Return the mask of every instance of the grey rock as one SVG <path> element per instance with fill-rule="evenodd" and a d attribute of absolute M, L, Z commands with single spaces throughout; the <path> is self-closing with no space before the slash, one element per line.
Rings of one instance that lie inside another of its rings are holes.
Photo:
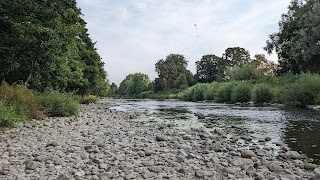
<path fill-rule="evenodd" d="M 56 157 L 53 158 L 53 163 L 54 165 L 58 165 L 65 166 L 65 162 L 60 158 Z"/>
<path fill-rule="evenodd" d="M 81 169 L 75 173 L 75 175 L 81 177 L 85 175 L 86 173 L 82 170 Z"/>
<path fill-rule="evenodd" d="M 146 156 L 150 156 L 155 153 L 151 150 L 147 149 L 145 149 L 144 152 Z"/>
<path fill-rule="evenodd" d="M 205 175 L 203 171 L 202 170 L 198 170 L 195 172 L 195 176 L 198 178 L 204 178 Z"/>
<path fill-rule="evenodd" d="M 152 166 L 148 168 L 148 170 L 155 173 L 159 173 L 163 171 L 163 169 L 161 167 L 157 166 Z"/>
<path fill-rule="evenodd" d="M 254 163 L 251 159 L 245 158 L 236 158 L 232 160 L 231 160 L 230 164 L 234 166 L 240 167 L 249 166 L 253 166 L 254 164 Z"/>
<path fill-rule="evenodd" d="M 159 141 L 166 141 L 166 138 L 163 136 L 156 136 L 156 140 Z"/>
<path fill-rule="evenodd" d="M 296 151 L 289 151 L 285 153 L 285 156 L 290 159 L 300 159 L 303 157 Z"/>
<path fill-rule="evenodd" d="M 246 158 L 256 157 L 256 154 L 251 150 L 242 150 L 241 153 L 241 157 Z"/>
<path fill-rule="evenodd" d="M 272 164 L 267 165 L 267 168 L 272 172 L 283 172 L 284 171 L 283 167 L 275 163 L 270 163 Z"/>
<path fill-rule="evenodd" d="M 236 171 L 231 168 L 227 167 L 225 168 L 224 169 L 223 167 L 222 172 L 229 174 L 234 175 L 236 174 Z"/>
<path fill-rule="evenodd" d="M 137 174 L 135 173 L 131 173 L 125 176 L 125 180 L 135 179 L 137 176 Z"/>
<path fill-rule="evenodd" d="M 193 114 L 199 118 L 197 119 L 205 119 L 205 115 L 202 113 L 198 112 Z"/>
<path fill-rule="evenodd" d="M 271 137 L 265 137 L 266 142 L 267 141 L 271 141 Z"/>
<path fill-rule="evenodd" d="M 37 162 L 31 161 L 27 163 L 26 166 L 26 170 L 35 170 L 38 166 L 39 168 L 39 164 Z"/>

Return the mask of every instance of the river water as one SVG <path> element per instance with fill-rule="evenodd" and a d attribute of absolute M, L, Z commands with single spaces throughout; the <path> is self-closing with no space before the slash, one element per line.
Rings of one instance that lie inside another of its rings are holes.
<path fill-rule="evenodd" d="M 316 163 L 320 164 L 320 111 L 312 110 L 307 110 L 279 107 L 245 107 L 228 104 L 219 104 L 207 102 L 189 102 L 174 100 L 166 100 L 162 101 L 152 100 L 121 100 L 113 103 L 110 109 L 113 109 L 121 111 L 138 113 L 136 120 L 150 123 L 160 122 L 174 124 L 176 128 L 184 129 L 197 128 L 204 128 L 209 132 L 212 130 L 210 126 L 222 128 L 238 128 L 240 133 L 248 133 L 255 137 L 252 142 L 256 142 L 263 137 L 271 137 L 271 141 L 266 144 L 277 154 L 277 143 L 286 144 L 292 149 L 301 153 L 306 154 L 309 158 L 313 158 Z M 205 120 L 200 120 L 193 114 L 198 112 L 202 113 L 206 116 Z"/>

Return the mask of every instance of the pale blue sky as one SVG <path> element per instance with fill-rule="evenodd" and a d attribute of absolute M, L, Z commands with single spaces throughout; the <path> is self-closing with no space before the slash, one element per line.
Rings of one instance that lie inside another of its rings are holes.
<path fill-rule="evenodd" d="M 82 9 L 89 33 L 94 42 L 97 41 L 96 47 L 104 62 L 109 81 L 118 84 L 130 73 L 141 72 L 147 74 L 153 80 L 157 76 L 154 65 L 156 61 L 165 57 L 171 53 L 176 53 L 183 54 L 189 62 L 188 69 L 195 73 L 196 69 L 194 63 L 199 60 L 206 54 L 214 54 L 220 57 L 228 47 L 234 47 L 239 46 L 249 50 L 252 57 L 257 53 L 265 53 L 262 48 L 264 46 L 269 34 L 278 31 L 278 23 L 283 13 L 287 12 L 287 8 L 291 0 L 77 0 L 78 6 Z M 270 59 L 276 60 L 276 56 L 271 56 Z"/>

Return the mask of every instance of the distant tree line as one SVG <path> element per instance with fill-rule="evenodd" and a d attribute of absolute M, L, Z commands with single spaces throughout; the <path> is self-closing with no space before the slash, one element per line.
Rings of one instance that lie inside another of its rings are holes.
<path fill-rule="evenodd" d="M 67 0 L 63 1 L 57 0 L 45 1 L 31 0 L 20 1 L 0 0 L 0 7 L 0 81 L 5 81 L 10 84 L 17 83 L 26 85 L 31 88 L 41 92 L 49 90 L 54 90 L 63 92 L 70 91 L 82 94 L 107 95 L 109 87 L 106 77 L 106 73 L 103 67 L 104 65 L 99 55 L 96 50 L 95 45 L 90 38 L 86 27 L 86 23 L 82 18 L 81 10 L 77 7 L 76 0 Z"/>
<path fill-rule="evenodd" d="M 221 57 L 213 54 L 203 55 L 201 59 L 195 63 L 197 71 L 193 76 L 191 71 L 187 70 L 188 61 L 182 54 L 169 54 L 165 59 L 161 59 L 156 62 L 155 67 L 158 77 L 148 83 L 147 82 L 148 76 L 140 73 L 129 75 L 120 85 L 119 89 L 113 83 L 113 94 L 125 94 L 130 96 L 130 92 L 136 95 L 143 93 L 155 93 L 181 90 L 199 83 L 224 82 L 234 80 L 240 81 L 249 80 L 260 79 L 267 76 L 281 76 L 289 73 L 296 74 L 307 72 L 316 73 L 320 73 L 320 1 L 316 0 L 293 0 L 288 8 L 288 12 L 282 15 L 282 19 L 279 23 L 279 32 L 271 34 L 264 48 L 269 54 L 276 52 L 279 58 L 279 64 L 269 61 L 264 54 L 256 54 L 252 60 L 249 51 L 240 47 L 233 47 L 227 48 Z M 129 84 L 136 89 L 133 91 L 126 90 L 127 94 L 122 90 L 129 86 L 124 84 Z M 131 76 L 137 76 L 133 79 Z M 142 86 L 139 88 L 135 87 Z"/>

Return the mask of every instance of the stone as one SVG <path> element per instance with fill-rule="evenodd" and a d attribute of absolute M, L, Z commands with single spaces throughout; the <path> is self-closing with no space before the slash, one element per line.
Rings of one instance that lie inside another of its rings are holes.
<path fill-rule="evenodd" d="M 57 147 L 59 144 L 55 141 L 53 141 L 48 143 L 47 142 L 46 147 Z"/>
<path fill-rule="evenodd" d="M 104 163 L 100 163 L 99 165 L 99 169 L 104 169 L 104 170 L 108 169 L 108 165 Z"/>
<path fill-rule="evenodd" d="M 256 154 L 251 150 L 242 150 L 241 153 L 241 157 L 246 158 L 256 157 Z"/>
<path fill-rule="evenodd" d="M 267 165 L 267 168 L 272 172 L 283 172 L 284 171 L 283 167 L 275 163 L 270 163 L 272 164 Z"/>
<path fill-rule="evenodd" d="M 227 167 L 225 168 L 224 169 L 223 167 L 222 172 L 229 174 L 234 175 L 236 174 L 236 171 L 231 168 Z"/>
<path fill-rule="evenodd" d="M 313 170 L 317 168 L 317 165 L 315 164 L 310 163 L 306 163 L 304 166 L 304 169 L 312 171 L 310 170 Z"/>
<path fill-rule="evenodd" d="M 125 176 L 125 180 L 135 179 L 137 176 L 137 174 L 135 173 L 131 173 Z"/>
<path fill-rule="evenodd" d="M 155 153 L 151 150 L 147 149 L 145 149 L 144 152 L 146 156 L 150 156 Z"/>
<path fill-rule="evenodd" d="M 320 167 L 316 168 L 312 171 L 317 175 L 320 175 Z"/>
<path fill-rule="evenodd" d="M 265 141 L 271 141 L 271 137 L 265 137 Z"/>
<path fill-rule="evenodd" d="M 75 175 L 81 177 L 85 175 L 86 173 L 82 170 L 81 169 L 75 173 Z"/>
<path fill-rule="evenodd" d="M 26 166 L 26 170 L 35 170 L 39 165 L 37 162 L 31 161 L 27 163 Z"/>
<path fill-rule="evenodd" d="M 193 114 L 199 118 L 197 119 L 205 119 L 205 115 L 202 113 L 198 112 Z"/>
<path fill-rule="evenodd" d="M 155 173 L 159 173 L 163 171 L 163 169 L 161 167 L 157 166 L 152 166 L 148 168 L 148 170 Z"/>
<path fill-rule="evenodd" d="M 234 166 L 240 167 L 247 166 L 253 166 L 254 164 L 254 163 L 251 159 L 245 158 L 236 158 L 233 160 L 231 160 L 230 164 Z"/>
<path fill-rule="evenodd" d="M 300 159 L 303 157 L 296 151 L 289 151 L 285 153 L 285 156 L 290 159 Z"/>
<path fill-rule="evenodd" d="M 60 158 L 57 157 L 53 158 L 53 163 L 54 165 L 58 165 L 65 166 L 65 162 Z"/>
<path fill-rule="evenodd" d="M 198 178 L 204 178 L 204 172 L 202 170 L 198 170 L 196 171 L 195 172 L 195 176 Z"/>
<path fill-rule="evenodd" d="M 163 136 L 156 136 L 156 140 L 159 141 L 166 141 L 166 138 Z"/>

